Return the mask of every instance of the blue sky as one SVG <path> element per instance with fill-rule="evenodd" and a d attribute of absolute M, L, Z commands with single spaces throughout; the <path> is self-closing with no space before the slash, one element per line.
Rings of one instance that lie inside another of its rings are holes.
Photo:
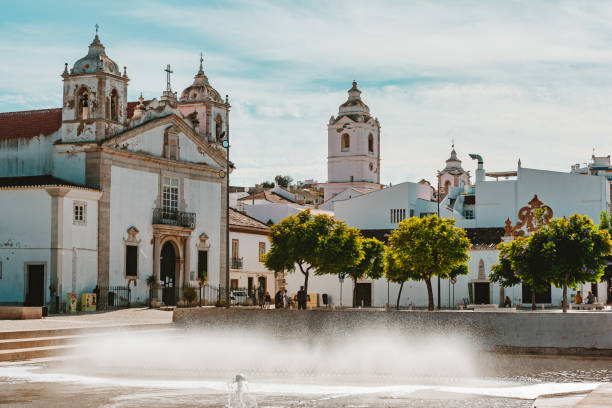
<path fill-rule="evenodd" d="M 190 84 L 198 66 L 199 51 L 205 52 L 205 70 L 212 84 L 222 95 L 230 94 L 231 110 L 232 159 L 238 166 L 231 184 L 251 184 L 284 173 L 296 179 L 313 178 L 326 181 L 327 123 L 343 101 L 353 79 L 357 79 L 365 102 L 381 123 L 382 182 L 434 180 L 435 171 L 443 166 L 453 140 L 467 170 L 476 167 L 466 154 L 479 152 L 484 158 L 487 171 L 514 170 L 519 157 L 525 167 L 567 171 L 571 164 L 588 161 L 594 147 L 599 155 L 612 152 L 612 2 L 530 1 L 207 1 L 116 1 L 94 2 L 72 1 L 3 1 L 0 19 L 0 112 L 61 106 L 61 74 L 65 61 L 71 65 L 85 54 L 94 34 L 94 24 L 100 24 L 100 37 L 110 57 L 127 69 L 130 77 L 129 98 L 134 101 L 142 91 L 145 98 L 159 97 L 165 85 L 163 67 L 170 62 L 174 69 L 173 88 L 180 91 Z"/>

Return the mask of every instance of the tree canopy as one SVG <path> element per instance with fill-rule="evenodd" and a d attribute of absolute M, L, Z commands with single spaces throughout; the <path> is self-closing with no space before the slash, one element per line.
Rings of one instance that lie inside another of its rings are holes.
<path fill-rule="evenodd" d="M 574 214 L 569 219 L 563 218 L 553 218 L 546 227 L 536 230 L 531 238 L 534 243 L 538 242 L 541 246 L 541 254 L 544 258 L 545 274 L 556 287 L 563 287 L 563 311 L 567 312 L 567 287 L 576 287 L 580 284 L 587 282 L 598 282 L 604 272 L 606 256 L 610 255 L 611 247 L 610 236 L 607 230 L 597 228 L 589 217 L 582 215 Z"/>
<path fill-rule="evenodd" d="M 296 215 L 289 216 L 270 228 L 270 235 L 271 247 L 265 258 L 265 264 L 268 269 L 277 272 L 287 271 L 291 273 L 295 271 L 297 267 L 304 276 L 304 291 L 308 292 L 308 279 L 311 272 L 318 274 L 335 274 L 352 267 L 361 261 L 364 255 L 361 245 L 361 237 L 358 230 L 348 227 L 342 222 L 336 220 L 326 215 L 312 215 L 308 209 Z"/>
<path fill-rule="evenodd" d="M 470 242 L 463 229 L 455 227 L 455 219 L 440 218 L 436 215 L 421 218 L 412 217 L 402 221 L 392 233 L 389 239 L 390 245 L 390 250 L 394 264 L 392 270 L 402 269 L 412 279 L 425 281 L 428 293 L 428 309 L 433 311 L 434 307 L 431 277 L 438 276 L 443 279 L 449 278 L 451 273 L 459 271 L 467 272 L 467 268 L 463 269 L 457 269 L 460 265 L 464 265 L 469 259 L 468 251 L 470 247 Z"/>
<path fill-rule="evenodd" d="M 278 186 L 283 187 L 285 188 L 289 186 L 293 180 L 294 179 L 287 175 L 284 176 L 279 174 L 280 175 L 275 176 L 275 181 Z"/>
<path fill-rule="evenodd" d="M 537 292 L 543 292 L 550 284 L 545 273 L 544 259 L 541 252 L 541 243 L 531 237 L 519 237 L 508 243 L 501 243 L 498 245 L 499 255 L 499 263 L 492 266 L 492 272 L 489 276 L 490 282 L 497 282 L 503 287 L 510 287 L 522 283 L 530 287 L 532 295 L 532 310 L 536 308 L 535 297 Z"/>

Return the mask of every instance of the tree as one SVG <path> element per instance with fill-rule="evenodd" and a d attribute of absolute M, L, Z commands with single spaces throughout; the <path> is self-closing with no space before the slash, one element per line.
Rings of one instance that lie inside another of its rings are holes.
<path fill-rule="evenodd" d="M 293 180 L 290 176 L 287 175 L 285 176 L 278 174 L 280 175 L 275 176 L 275 181 L 277 185 L 281 187 L 286 188 L 290 185 Z"/>
<path fill-rule="evenodd" d="M 407 280 L 411 279 L 413 275 L 413 271 L 409 268 L 401 267 L 395 258 L 393 250 L 387 250 L 385 257 L 385 265 L 384 274 L 388 281 L 400 284 L 400 288 L 398 294 L 396 305 L 396 309 L 399 310 L 400 308 L 400 300 L 402 291 L 404 284 Z"/>
<path fill-rule="evenodd" d="M 532 296 L 532 310 L 536 310 L 536 293 L 545 290 L 550 284 L 546 276 L 544 275 L 546 268 L 544 264 L 545 261 L 541 254 L 541 242 L 537 239 L 530 237 L 519 237 L 508 243 L 501 243 L 498 245 L 499 255 L 499 263 L 492 266 L 492 272 L 489 276 L 490 282 L 497 282 L 503 287 L 510 287 L 522 283 L 530 287 Z"/>
<path fill-rule="evenodd" d="M 356 289 L 357 280 L 361 279 L 365 277 L 372 279 L 378 279 L 383 276 L 385 263 L 385 247 L 382 242 L 374 238 L 366 238 L 361 240 L 361 246 L 363 253 L 363 258 L 356 264 L 339 272 L 343 272 L 353 280 L 353 307 L 356 307 Z"/>
<path fill-rule="evenodd" d="M 433 292 L 431 278 L 435 276 L 445 279 L 459 266 L 465 264 L 469 258 L 468 251 L 470 247 L 470 242 L 463 229 L 455 227 L 455 219 L 440 218 L 436 215 L 426 217 L 422 218 L 412 217 L 402 221 L 392 233 L 389 239 L 394 261 L 398 263 L 397 268 L 403 268 L 410 274 L 411 279 L 425 281 L 428 294 L 428 310 L 434 310 Z M 462 271 L 467 272 L 467 268 Z"/>
<path fill-rule="evenodd" d="M 272 188 L 276 185 L 273 182 L 269 181 L 263 181 L 261 184 L 262 187 L 265 188 Z"/>
<path fill-rule="evenodd" d="M 606 256 L 610 254 L 611 249 L 610 234 L 604 229 L 597 228 L 587 216 L 575 214 L 568 219 L 564 218 L 553 218 L 546 227 L 536 230 L 532 236 L 532 240 L 536 240 L 542 244 L 540 254 L 544 258 L 546 270 L 545 274 L 556 287 L 563 287 L 563 313 L 567 312 L 567 288 L 577 286 L 586 282 L 595 282 L 599 281 L 604 272 Z"/>
<path fill-rule="evenodd" d="M 612 293 L 612 289 L 611 285 L 612 279 L 612 255 L 606 256 L 606 264 L 602 278 L 604 280 L 608 282 L 608 289 L 609 293 Z M 612 237 L 612 216 L 606 212 L 602 212 L 600 215 L 600 220 L 599 229 L 607 231 Z M 608 302 L 612 301 L 612 299 L 608 299 Z"/>
<path fill-rule="evenodd" d="M 317 274 L 336 274 L 355 265 L 363 259 L 363 251 L 361 247 L 361 238 L 357 229 L 347 227 L 344 223 L 325 215 L 312 216 L 309 210 L 305 210 L 296 215 L 287 217 L 270 228 L 270 235 L 271 247 L 265 258 L 265 264 L 268 269 L 277 272 L 285 271 L 292 272 L 296 270 L 296 266 L 304 276 L 304 289 L 308 294 L 308 281 L 311 271 Z"/>

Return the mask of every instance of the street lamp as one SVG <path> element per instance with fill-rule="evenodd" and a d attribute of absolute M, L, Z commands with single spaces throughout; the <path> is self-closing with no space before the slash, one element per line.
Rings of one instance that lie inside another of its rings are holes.
<path fill-rule="evenodd" d="M 221 138 L 225 137 L 222 142 L 222 146 L 226 149 L 226 169 L 225 173 L 226 183 L 226 232 L 225 230 L 226 238 L 226 259 L 225 282 L 225 296 L 226 308 L 230 308 L 230 252 L 229 234 L 230 212 L 229 196 L 230 188 L 230 184 L 229 180 L 230 168 L 229 151 L 230 153 L 229 134 L 229 124 L 226 119 L 227 129 L 224 135 L 222 133 Z M 225 103 L 229 110 L 228 95 L 226 95 Z M 223 178 L 223 170 L 218 174 Z M 226 112 L 226 117 L 227 119 L 227 110 Z"/>
<path fill-rule="evenodd" d="M 439 219 L 440 215 L 440 171 L 438 171 L 437 174 L 437 216 Z M 438 275 L 437 284 L 438 282 L 438 310 L 442 309 L 441 308 L 441 284 L 440 275 Z"/>

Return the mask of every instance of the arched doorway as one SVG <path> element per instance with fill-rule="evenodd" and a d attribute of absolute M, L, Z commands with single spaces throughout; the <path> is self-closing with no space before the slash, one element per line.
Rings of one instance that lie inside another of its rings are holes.
<path fill-rule="evenodd" d="M 160 279 L 162 282 L 162 301 L 167 305 L 176 305 L 176 291 L 175 287 L 176 283 L 176 268 L 177 254 L 174 245 L 169 241 L 162 246 L 160 257 Z"/>

